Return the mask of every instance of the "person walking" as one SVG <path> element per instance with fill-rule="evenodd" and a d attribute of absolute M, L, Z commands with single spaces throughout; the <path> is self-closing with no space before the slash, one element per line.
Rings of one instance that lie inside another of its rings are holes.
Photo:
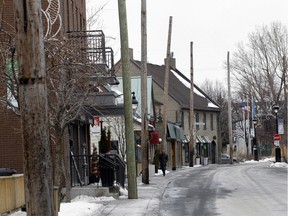
<path fill-rule="evenodd" d="M 168 156 L 163 149 L 161 153 L 159 156 L 160 167 L 163 173 L 163 176 L 165 176 L 166 168 L 168 160 Z"/>

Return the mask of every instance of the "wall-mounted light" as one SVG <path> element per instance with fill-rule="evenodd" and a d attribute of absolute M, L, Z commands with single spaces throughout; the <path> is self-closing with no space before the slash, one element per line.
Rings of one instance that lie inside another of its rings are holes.
<path fill-rule="evenodd" d="M 132 109 L 135 110 L 136 110 L 136 109 L 138 105 L 138 100 L 136 99 L 135 92 L 132 92 Z"/>

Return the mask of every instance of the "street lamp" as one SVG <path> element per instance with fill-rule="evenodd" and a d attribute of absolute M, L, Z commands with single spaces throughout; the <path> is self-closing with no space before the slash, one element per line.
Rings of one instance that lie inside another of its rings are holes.
<path fill-rule="evenodd" d="M 253 118 L 254 133 L 253 142 L 253 150 L 254 160 L 257 161 L 258 161 L 258 154 L 257 141 L 256 132 L 257 118 Z"/>
<path fill-rule="evenodd" d="M 274 104 L 276 105 L 272 105 L 274 106 L 272 107 L 276 115 L 276 119 L 275 124 L 276 133 L 278 136 L 278 112 L 280 107 L 278 106 L 280 105 Z M 279 144 L 275 145 L 275 161 L 277 162 L 281 162 L 281 150 L 279 146 Z"/>
<path fill-rule="evenodd" d="M 138 100 L 136 99 L 135 92 L 132 92 L 132 106 L 133 112 L 135 112 L 137 108 L 138 104 Z"/>

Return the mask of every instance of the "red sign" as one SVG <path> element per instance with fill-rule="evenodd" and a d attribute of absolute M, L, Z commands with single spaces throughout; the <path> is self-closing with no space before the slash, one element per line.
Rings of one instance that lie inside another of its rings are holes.
<path fill-rule="evenodd" d="M 150 133 L 150 138 L 151 136 L 150 143 L 153 144 L 159 144 L 159 133 L 156 131 L 154 131 Z"/>
<path fill-rule="evenodd" d="M 280 138 L 280 134 L 275 134 L 274 137 L 274 141 L 280 141 L 281 137 Z"/>

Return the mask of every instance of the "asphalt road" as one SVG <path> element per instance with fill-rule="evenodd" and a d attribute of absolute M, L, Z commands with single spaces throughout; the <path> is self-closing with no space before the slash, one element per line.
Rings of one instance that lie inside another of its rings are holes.
<path fill-rule="evenodd" d="M 287 216 L 287 168 L 281 168 L 269 167 L 269 163 L 247 163 L 249 164 L 217 165 L 204 166 L 197 169 L 189 169 L 181 171 L 181 175 L 179 175 L 168 184 L 163 194 L 160 207 L 160 215 L 165 216 L 208 216 L 212 215 L 231 216 Z"/>

